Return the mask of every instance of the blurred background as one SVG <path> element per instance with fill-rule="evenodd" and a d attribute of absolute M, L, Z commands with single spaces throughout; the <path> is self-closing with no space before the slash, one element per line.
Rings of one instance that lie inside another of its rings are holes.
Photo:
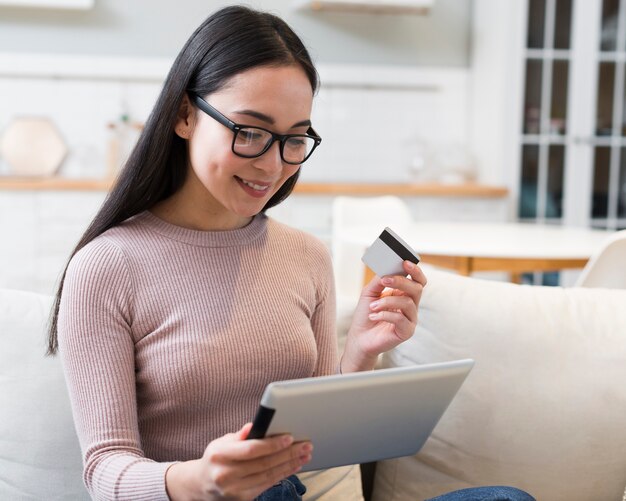
<path fill-rule="evenodd" d="M 626 117 L 625 112 L 626 0 L 259 0 L 246 3 L 282 16 L 296 30 L 308 47 L 320 71 L 322 85 L 314 105 L 313 122 L 324 143 L 303 167 L 300 185 L 292 197 L 272 212 L 276 218 L 313 233 L 332 245 L 332 202 L 337 195 L 360 196 L 397 195 L 407 204 L 414 219 L 424 221 L 516 221 L 618 230 L 626 227 Z M 68 255 L 105 196 L 108 188 L 132 147 L 154 103 L 172 61 L 190 34 L 215 9 L 233 3 L 209 0 L 0 0 L 0 286 L 51 293 Z"/>

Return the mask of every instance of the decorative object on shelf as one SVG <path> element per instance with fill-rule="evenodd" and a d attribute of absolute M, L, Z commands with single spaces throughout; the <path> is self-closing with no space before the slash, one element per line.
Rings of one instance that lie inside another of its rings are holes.
<path fill-rule="evenodd" d="M 439 183 L 446 184 L 463 184 L 475 182 L 477 177 L 475 162 L 470 152 L 465 145 L 452 143 L 440 145 L 436 152 L 435 162 L 437 166 L 438 174 L 436 179 Z"/>
<path fill-rule="evenodd" d="M 93 8 L 95 0 L 0 0 L 0 7 L 6 6 L 9 7 L 44 8 L 49 9 L 60 9 L 83 10 L 87 10 Z"/>
<path fill-rule="evenodd" d="M 50 119 L 42 117 L 20 117 L 12 120 L 7 127 L 0 141 L 0 151 L 9 168 L 9 173 L 16 176 L 49 176 L 55 173 L 62 163 L 68 152 L 68 148 L 54 123 Z"/>
<path fill-rule="evenodd" d="M 107 165 L 107 177 L 112 179 L 116 177 L 119 171 L 126 161 L 138 139 L 143 127 L 143 123 L 131 120 L 128 113 L 122 113 L 117 121 L 108 124 L 109 134 L 109 139 Z"/>
<path fill-rule="evenodd" d="M 385 14 L 411 14 L 424 15 L 429 13 L 435 0 L 296 0 L 295 4 L 299 8 L 305 8 L 314 11 L 324 11 Z"/>
<path fill-rule="evenodd" d="M 432 182 L 436 181 L 437 176 L 437 172 L 434 164 L 432 146 L 427 140 L 419 137 L 414 137 L 406 141 L 408 156 L 408 166 L 410 181 L 417 183 Z"/>
<path fill-rule="evenodd" d="M 409 155 L 408 168 L 411 181 L 415 183 L 425 183 L 465 185 L 475 183 L 477 179 L 475 161 L 465 145 L 451 143 L 433 144 L 421 138 L 415 137 L 406 142 Z"/>

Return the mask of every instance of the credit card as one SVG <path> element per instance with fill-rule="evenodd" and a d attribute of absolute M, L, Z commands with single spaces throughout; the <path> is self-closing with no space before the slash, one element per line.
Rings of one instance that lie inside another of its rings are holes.
<path fill-rule="evenodd" d="M 403 266 L 403 261 L 408 260 L 416 264 L 420 262 L 420 257 L 407 243 L 387 226 L 383 231 L 365 252 L 362 259 L 366 266 L 372 270 L 377 275 L 381 277 L 387 275 L 406 275 Z"/>

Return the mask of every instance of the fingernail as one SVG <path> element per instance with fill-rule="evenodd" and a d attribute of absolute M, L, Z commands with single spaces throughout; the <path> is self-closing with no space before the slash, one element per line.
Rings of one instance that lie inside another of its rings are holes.
<path fill-rule="evenodd" d="M 380 314 L 378 313 L 372 313 L 368 315 L 368 316 L 370 320 L 378 320 L 380 318 Z"/>
<path fill-rule="evenodd" d="M 392 285 L 393 283 L 393 278 L 389 277 L 386 277 L 382 279 L 383 286 L 384 285 Z"/>
<path fill-rule="evenodd" d="M 304 444 L 301 449 L 301 452 L 304 454 L 308 454 L 312 452 L 313 448 L 311 444 L 309 442 L 308 444 Z"/>
<path fill-rule="evenodd" d="M 412 269 L 411 270 L 415 268 L 415 264 L 412 262 L 407 260 L 406 262 L 407 264 L 408 269 Z"/>
<path fill-rule="evenodd" d="M 371 303 L 370 304 L 370 308 L 373 309 L 377 308 L 380 304 L 380 302 L 379 301 L 375 301 Z"/>
<path fill-rule="evenodd" d="M 291 445 L 293 441 L 293 437 L 291 435 L 287 435 L 283 437 L 282 438 L 281 442 L 284 447 Z"/>

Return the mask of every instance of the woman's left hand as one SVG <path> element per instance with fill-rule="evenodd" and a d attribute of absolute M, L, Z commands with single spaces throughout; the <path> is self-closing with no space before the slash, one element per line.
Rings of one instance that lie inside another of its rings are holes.
<path fill-rule="evenodd" d="M 355 311 L 352 324 L 349 330 L 345 349 L 339 366 L 342 373 L 353 372 L 373 369 L 379 354 L 388 351 L 411 337 L 417 324 L 419 304 L 423 288 L 427 281 L 425 275 L 419 267 L 408 261 L 404 261 L 403 265 L 408 277 L 397 275 L 381 277 L 376 276 L 364 287 Z"/>

